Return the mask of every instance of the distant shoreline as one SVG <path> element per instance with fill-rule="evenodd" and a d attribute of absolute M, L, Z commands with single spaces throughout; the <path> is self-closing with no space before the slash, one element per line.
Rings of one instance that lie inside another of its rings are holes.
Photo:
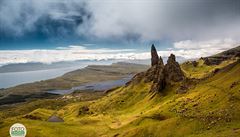
<path fill-rule="evenodd" d="M 129 63 L 120 62 L 118 63 L 114 63 L 110 65 L 89 65 L 80 69 L 75 69 L 61 74 L 63 75 L 61 76 L 50 79 L 43 80 L 30 83 L 23 84 L 8 88 L 2 89 L 0 91 L 0 102 L 3 104 L 15 102 L 11 98 L 18 98 L 18 102 L 24 102 L 30 99 L 42 98 L 46 95 L 56 96 L 58 94 L 49 93 L 48 91 L 54 92 L 57 91 L 65 91 L 68 93 L 69 88 L 71 92 L 88 91 L 105 91 L 111 88 L 121 86 L 130 80 L 132 76 L 138 73 L 146 70 L 150 66 L 145 65 Z M 40 76 L 43 76 L 43 73 L 40 73 Z M 27 78 L 26 75 L 23 75 L 24 78 Z M 50 74 L 54 72 L 50 71 Z M 29 73 L 28 71 L 23 73 Z M 7 79 L 6 77 L 2 79 Z M 17 78 L 15 77 L 14 81 Z"/>
<path fill-rule="evenodd" d="M 0 81 L 2 81 L 0 84 L 0 88 L 9 88 L 23 84 L 25 84 L 39 81 L 46 80 L 58 77 L 68 72 L 83 68 L 86 66 L 81 66 L 83 67 L 72 67 L 56 69 L 57 68 L 53 69 L 43 70 L 30 71 L 16 72 L 0 73 Z"/>
<path fill-rule="evenodd" d="M 22 71 L 20 71 L 15 68 L 17 71 L 3 72 L 0 71 L 0 79 L 1 83 L 0 84 L 0 88 L 11 88 L 18 85 L 36 82 L 40 81 L 45 80 L 56 78 L 65 74 L 66 73 L 80 69 L 86 67 L 91 64 L 102 65 L 100 64 L 108 65 L 112 64 L 112 61 L 102 61 L 94 62 L 88 61 L 90 62 L 83 61 L 85 62 L 76 62 L 76 65 L 67 66 L 69 65 L 64 66 L 64 64 L 63 64 L 57 68 L 57 66 L 51 67 L 48 69 L 39 69 L 33 70 L 34 66 L 32 69 L 31 67 L 32 63 L 28 64 L 25 64 L 28 67 L 25 68 L 29 68 L 25 71 L 21 70 L 24 69 L 24 64 L 22 64 L 20 64 L 21 69 L 20 70 Z M 17 64 L 13 64 L 12 68 L 13 67 L 19 66 Z M 36 64 L 33 65 L 36 67 Z M 48 65 L 46 64 L 41 64 L 44 65 Z"/>
<path fill-rule="evenodd" d="M 0 90 L 4 90 L 9 88 L 13 88 L 24 85 L 33 84 L 37 82 L 51 81 L 69 73 L 73 73 L 76 71 L 82 70 L 83 69 L 87 70 L 90 68 L 95 68 L 95 67 L 99 68 L 104 67 L 102 68 L 107 67 L 107 68 L 116 65 L 120 67 L 121 69 L 121 66 L 129 66 L 125 64 L 130 64 L 134 66 L 139 66 L 141 69 L 141 66 L 146 67 L 147 65 L 133 63 L 123 62 L 116 62 L 108 61 L 110 62 L 104 61 L 106 62 L 98 62 L 94 64 L 93 62 L 90 64 L 84 64 L 81 66 L 68 67 L 60 68 L 55 68 L 44 70 L 27 71 L 15 72 L 0 73 L 0 82 L 1 80 L 0 86 Z M 95 75 L 94 73 L 90 75 Z M 110 68 L 109 72 L 111 70 Z M 126 72 L 128 71 L 127 69 Z"/>

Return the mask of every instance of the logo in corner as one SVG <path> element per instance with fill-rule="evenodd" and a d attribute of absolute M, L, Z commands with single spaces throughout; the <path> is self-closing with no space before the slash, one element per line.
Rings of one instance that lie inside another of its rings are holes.
<path fill-rule="evenodd" d="M 13 124 L 10 128 L 9 132 L 11 137 L 25 137 L 27 132 L 27 131 L 26 127 L 22 124 L 18 123 L 14 123 L 16 124 Z"/>

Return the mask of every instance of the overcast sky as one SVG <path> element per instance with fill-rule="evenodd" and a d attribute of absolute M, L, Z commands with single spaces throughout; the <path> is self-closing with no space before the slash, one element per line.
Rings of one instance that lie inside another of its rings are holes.
<path fill-rule="evenodd" d="M 60 0 L 27 0 L 0 0 L 0 50 L 32 49 L 55 49 L 60 46 L 68 47 L 70 45 L 84 46 L 90 49 L 95 48 L 99 49 L 106 48 L 110 49 L 114 48 L 123 49 L 137 49 L 142 45 L 148 45 L 155 41 L 159 50 L 173 50 L 206 49 L 210 47 L 219 50 L 230 48 L 239 43 L 240 37 L 240 0 L 100 0 Z M 224 46 L 219 48 L 216 43 Z"/>

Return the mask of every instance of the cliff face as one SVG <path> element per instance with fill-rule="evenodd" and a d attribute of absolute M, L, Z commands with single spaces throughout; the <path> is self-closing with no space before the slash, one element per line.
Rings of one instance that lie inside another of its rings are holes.
<path fill-rule="evenodd" d="M 170 57 L 169 57 L 166 65 L 164 65 L 162 58 L 158 56 L 157 51 L 154 45 L 152 45 L 151 50 L 151 64 L 152 66 L 145 72 L 139 73 L 133 77 L 133 78 L 130 83 L 137 83 L 143 80 L 145 82 L 151 82 L 153 83 L 151 89 L 152 92 L 161 92 L 166 86 L 174 83 L 175 82 L 179 82 L 183 80 L 184 80 L 184 75 L 180 67 L 180 66 L 176 60 L 175 55 L 171 54 Z"/>

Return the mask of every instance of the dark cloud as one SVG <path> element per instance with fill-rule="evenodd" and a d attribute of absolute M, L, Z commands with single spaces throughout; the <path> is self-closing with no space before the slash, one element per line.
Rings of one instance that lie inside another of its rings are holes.
<path fill-rule="evenodd" d="M 47 38 L 56 37 L 65 38 L 69 36 L 83 38 L 91 40 L 101 40 L 110 41 L 114 40 L 139 41 L 160 40 L 164 38 L 172 39 L 174 41 L 189 39 L 205 39 L 226 38 L 240 39 L 240 0 L 152 0 L 129 0 L 131 1 L 107 0 L 100 1 L 94 0 L 73 0 L 69 1 L 45 0 L 41 1 L 31 0 L 30 1 L 24 0 L 20 1 L 6 0 L 2 0 L 0 4 L 0 32 L 2 36 L 11 37 L 20 37 L 35 33 Z"/>

